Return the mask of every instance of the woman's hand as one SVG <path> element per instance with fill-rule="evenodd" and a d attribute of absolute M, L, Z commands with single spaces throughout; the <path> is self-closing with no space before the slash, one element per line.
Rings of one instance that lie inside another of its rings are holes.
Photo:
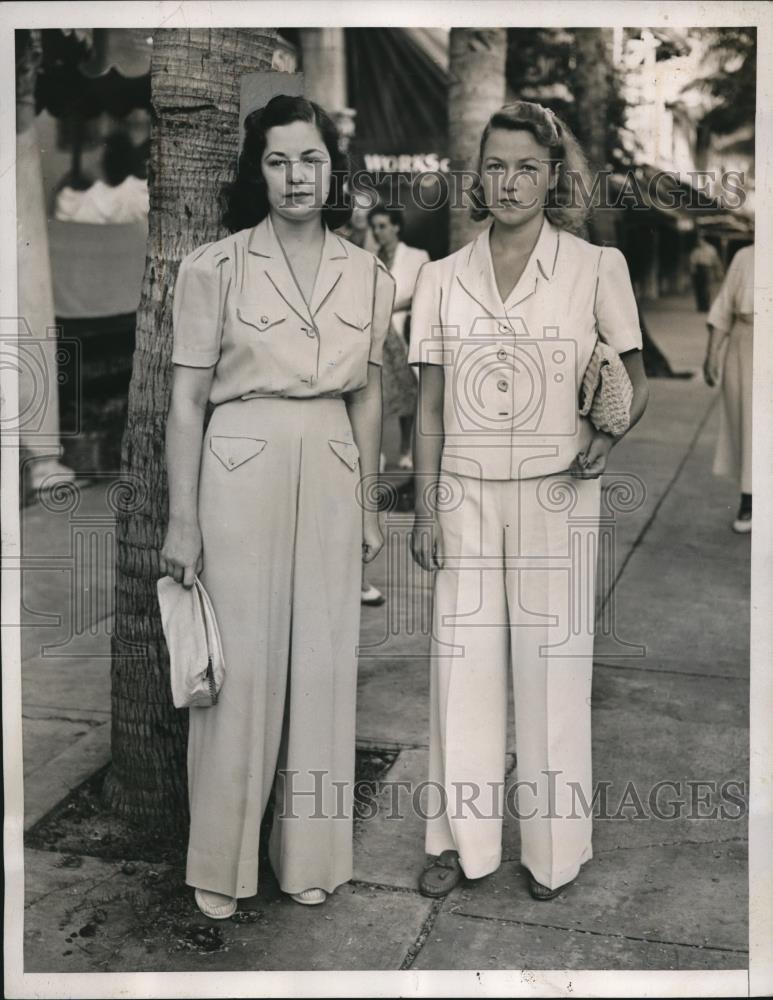
<path fill-rule="evenodd" d="M 703 370 L 704 380 L 709 387 L 714 387 L 719 384 L 720 378 L 720 360 L 717 352 L 708 352 L 704 361 Z"/>
<path fill-rule="evenodd" d="M 200 529 L 197 523 L 185 522 L 173 519 L 170 521 L 166 537 L 160 553 L 160 567 L 162 575 L 172 576 L 177 582 L 188 588 L 193 586 L 194 576 L 199 574 L 203 568 L 202 551 L 202 538 Z"/>
<path fill-rule="evenodd" d="M 383 546 L 384 541 L 382 532 L 377 517 L 373 518 L 369 518 L 364 522 L 363 527 L 362 558 L 363 563 L 368 563 L 374 560 Z"/>
<path fill-rule="evenodd" d="M 427 517 L 416 514 L 410 537 L 410 547 L 413 558 L 425 571 L 430 571 L 436 568 L 442 568 L 443 562 L 442 530 L 437 517 Z"/>
<path fill-rule="evenodd" d="M 597 430 L 589 446 L 585 450 L 578 453 L 568 470 L 575 478 L 588 479 L 594 479 L 600 477 L 605 470 L 609 453 L 618 439 L 613 436 Z"/>

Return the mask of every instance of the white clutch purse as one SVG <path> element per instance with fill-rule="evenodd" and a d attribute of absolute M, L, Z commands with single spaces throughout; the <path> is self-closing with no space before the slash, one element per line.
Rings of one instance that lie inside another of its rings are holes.
<path fill-rule="evenodd" d="M 217 703 L 219 693 L 225 678 L 225 669 L 221 639 L 210 598 L 199 579 L 195 576 L 193 586 L 188 589 L 168 575 L 157 580 L 157 589 L 163 629 L 169 653 L 172 695 L 175 708 L 208 707 Z"/>

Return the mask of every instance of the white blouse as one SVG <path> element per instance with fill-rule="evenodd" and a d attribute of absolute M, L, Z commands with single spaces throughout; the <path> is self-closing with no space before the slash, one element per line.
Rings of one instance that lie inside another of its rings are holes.
<path fill-rule="evenodd" d="M 638 312 L 625 259 L 617 248 L 599 247 L 553 226 L 546 219 L 531 255 L 518 282 L 503 303 L 497 290 L 490 250 L 488 227 L 458 252 L 422 267 L 413 300 L 409 363 L 444 365 L 444 446 L 440 468 L 447 472 L 487 479 L 519 479 L 565 472 L 578 452 L 589 444 L 594 430 L 588 418 L 579 416 L 579 389 L 598 334 L 620 353 L 643 348 Z"/>
<path fill-rule="evenodd" d="M 754 244 L 740 249 L 735 253 L 719 292 L 707 317 L 707 323 L 723 332 L 729 332 L 737 319 L 748 324 L 753 323 L 754 311 Z"/>
<path fill-rule="evenodd" d="M 305 302 L 290 270 L 268 215 L 261 223 L 216 242 L 204 244 L 184 258 L 178 271 L 173 300 L 173 363 L 194 367 L 215 367 L 209 398 L 214 405 L 233 399 L 260 396 L 310 397 L 338 396 L 367 385 L 368 363 L 383 364 L 383 343 L 390 323 L 395 283 L 385 266 L 373 255 L 326 230 L 320 264 L 310 302 Z"/>

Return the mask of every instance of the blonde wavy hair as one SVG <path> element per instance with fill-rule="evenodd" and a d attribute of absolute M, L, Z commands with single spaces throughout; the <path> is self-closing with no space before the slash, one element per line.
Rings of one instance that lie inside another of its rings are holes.
<path fill-rule="evenodd" d="M 579 185 L 590 191 L 588 162 L 579 143 L 567 125 L 552 111 L 535 102 L 517 101 L 503 106 L 492 115 L 484 128 L 480 142 L 476 182 L 470 193 L 472 201 L 470 213 L 474 221 L 483 221 L 490 213 L 484 202 L 480 176 L 485 145 L 492 131 L 498 129 L 530 131 L 541 145 L 547 148 L 554 168 L 558 171 L 558 181 L 550 192 L 544 214 L 553 225 L 573 233 L 582 233 L 591 211 L 590 206 L 577 197 Z"/>

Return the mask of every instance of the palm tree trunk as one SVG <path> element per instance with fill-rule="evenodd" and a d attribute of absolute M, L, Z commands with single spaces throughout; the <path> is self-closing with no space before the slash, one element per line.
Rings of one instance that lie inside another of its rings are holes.
<path fill-rule="evenodd" d="M 507 29 L 483 29 L 453 28 L 450 33 L 449 142 L 452 171 L 476 169 L 481 132 L 491 114 L 505 102 L 505 65 L 507 45 Z M 457 196 L 450 214 L 449 251 L 453 252 L 473 238 L 481 226 L 470 219 L 468 209 L 459 205 Z"/>
<path fill-rule="evenodd" d="M 172 291 L 180 260 L 199 244 L 222 237 L 219 196 L 223 184 L 233 178 L 237 157 L 240 78 L 245 73 L 270 69 L 276 32 L 272 29 L 175 29 L 155 32 L 151 71 L 153 128 L 151 145 L 149 246 L 136 329 L 136 344 L 121 462 L 123 489 L 116 495 L 117 551 L 114 634 L 112 644 L 112 766 L 105 785 L 106 800 L 117 813 L 150 825 L 183 826 L 187 815 L 186 762 L 187 713 L 175 710 L 171 703 L 167 656 L 157 604 L 158 553 L 165 534 L 168 502 L 164 450 L 164 434 L 170 391 L 172 331 L 171 316 Z"/>
<path fill-rule="evenodd" d="M 593 171 L 603 170 L 608 161 L 607 136 L 612 68 L 611 59 L 612 29 L 590 28 L 581 28 L 575 30 L 576 78 L 574 90 L 578 136 Z"/>

